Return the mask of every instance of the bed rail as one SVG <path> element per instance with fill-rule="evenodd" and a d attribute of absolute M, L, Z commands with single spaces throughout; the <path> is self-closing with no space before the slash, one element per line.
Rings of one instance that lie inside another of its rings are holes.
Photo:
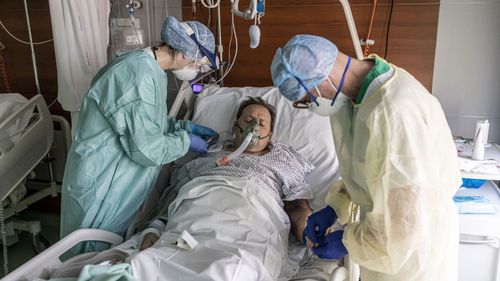
<path fill-rule="evenodd" d="M 85 241 L 99 241 L 111 244 L 113 246 L 123 242 L 123 237 L 105 230 L 91 229 L 80 229 L 73 232 L 69 235 L 24 264 L 2 279 L 4 281 L 31 280 L 35 278 L 48 278 L 53 269 L 62 263 L 59 258 L 63 254 L 79 243 Z"/>
<path fill-rule="evenodd" d="M 196 99 L 196 97 L 193 92 L 188 81 L 184 81 L 181 85 L 180 89 L 173 104 L 169 112 L 169 116 L 184 120 L 189 120 L 193 112 Z M 186 111 L 183 116 L 177 117 L 183 104 L 185 105 Z"/>
<path fill-rule="evenodd" d="M 41 95 L 37 95 L 32 98 L 18 110 L 0 124 L 0 201 L 3 201 L 21 182 L 28 174 L 35 167 L 51 148 L 53 136 L 53 127 L 52 118 L 45 102 Z M 19 138 L 14 138 L 7 134 L 7 128 L 17 123 L 26 114 L 31 114 L 31 111 L 35 113 L 36 119 L 20 132 Z"/>

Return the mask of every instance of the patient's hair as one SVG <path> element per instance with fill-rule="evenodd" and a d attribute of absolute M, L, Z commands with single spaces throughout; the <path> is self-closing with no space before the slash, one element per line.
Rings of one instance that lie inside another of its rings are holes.
<path fill-rule="evenodd" d="M 269 112 L 271 116 L 271 131 L 274 131 L 275 117 L 275 108 L 271 105 L 266 102 L 259 97 L 256 98 L 252 97 L 248 97 L 248 99 L 244 100 L 240 105 L 238 109 L 236 119 L 238 120 L 241 116 L 243 112 L 243 111 L 247 106 L 254 105 L 260 105 L 265 107 Z"/>

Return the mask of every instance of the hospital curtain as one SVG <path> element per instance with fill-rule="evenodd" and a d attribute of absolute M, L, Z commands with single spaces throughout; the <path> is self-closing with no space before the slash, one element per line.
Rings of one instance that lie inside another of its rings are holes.
<path fill-rule="evenodd" d="M 110 2 L 102 0 L 49 0 L 50 10 L 55 52 L 58 84 L 58 100 L 61 104 L 63 109 L 71 113 L 72 129 L 73 136 L 81 103 L 90 85 L 92 79 L 101 67 L 107 63 L 107 48 L 109 40 L 109 27 L 108 23 L 110 10 Z"/>

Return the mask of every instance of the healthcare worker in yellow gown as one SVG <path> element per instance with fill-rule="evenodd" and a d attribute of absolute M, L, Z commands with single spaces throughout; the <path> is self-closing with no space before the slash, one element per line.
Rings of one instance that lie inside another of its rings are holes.
<path fill-rule="evenodd" d="M 173 17 L 167 17 L 162 27 L 161 38 L 165 44 L 130 52 L 117 58 L 101 69 L 93 80 L 90 88 L 83 102 L 74 140 L 68 156 L 62 188 L 61 238 L 79 228 L 94 228 L 106 230 L 123 235 L 136 213 L 147 196 L 158 175 L 161 165 L 173 161 L 182 156 L 189 150 L 197 152 L 207 152 L 207 140 L 217 134 L 212 129 L 197 125 L 189 121 L 178 121 L 168 116 L 166 104 L 167 92 L 166 70 L 171 70 L 176 77 L 182 80 L 193 80 L 199 73 L 218 67 L 214 53 L 215 43 L 213 33 L 205 26 L 197 21 L 180 22 Z M 96 250 L 95 244 L 87 244 L 86 250 Z"/>
<path fill-rule="evenodd" d="M 341 53 L 333 43 L 321 37 L 308 35 L 297 35 L 276 52 L 271 68 L 273 81 L 283 95 L 293 102 L 295 107 L 308 109 L 316 113 L 330 118 L 336 151 L 339 157 L 341 180 L 331 188 L 326 199 L 327 206 L 309 216 L 303 238 L 313 246 L 313 250 L 320 258 L 337 259 L 349 254 L 351 259 L 360 266 L 362 280 L 377 281 L 457 281 L 458 245 L 458 235 L 457 216 L 452 197 L 461 184 L 456 151 L 450 130 L 439 102 L 409 73 L 375 55 L 370 56 L 364 60 L 357 60 Z M 343 230 L 327 231 L 337 221 L 344 226 Z"/>

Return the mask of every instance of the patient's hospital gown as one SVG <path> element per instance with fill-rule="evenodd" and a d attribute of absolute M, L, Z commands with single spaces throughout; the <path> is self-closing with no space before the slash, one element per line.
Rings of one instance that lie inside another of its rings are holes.
<path fill-rule="evenodd" d="M 167 219 L 166 211 L 169 205 L 175 198 L 179 189 L 193 179 L 198 177 L 207 176 L 213 176 L 234 177 L 238 178 L 245 177 L 250 180 L 257 183 L 260 187 L 272 196 L 282 208 L 284 205 L 283 201 L 291 201 L 299 199 L 312 199 L 313 195 L 312 191 L 305 179 L 306 175 L 313 170 L 314 166 L 295 150 L 288 145 L 278 143 L 269 145 L 269 152 L 262 155 L 256 155 L 244 153 L 237 158 L 231 161 L 230 165 L 220 167 L 216 164 L 217 160 L 230 154 L 232 152 L 224 150 L 217 152 L 209 153 L 202 157 L 193 160 L 187 163 L 180 168 L 176 177 L 175 187 L 168 193 L 164 193 L 164 197 L 160 201 L 163 205 L 159 207 L 158 214 L 165 214 L 151 223 L 148 229 L 152 232 L 162 231 Z M 143 235 L 149 232 L 145 231 Z"/>
<path fill-rule="evenodd" d="M 274 197 L 281 206 L 283 206 L 283 201 L 290 201 L 298 199 L 312 199 L 313 195 L 309 185 L 305 182 L 305 176 L 313 169 L 313 165 L 288 145 L 278 143 L 270 146 L 270 151 L 262 155 L 258 155 L 243 153 L 237 158 L 231 161 L 230 165 L 218 167 L 216 161 L 222 157 L 230 154 L 231 152 L 225 150 L 208 154 L 205 156 L 194 160 L 188 163 L 181 168 L 177 177 L 179 181 L 178 186 L 181 186 L 193 179 L 197 177 L 217 175 L 217 176 L 240 177 L 247 177 L 257 183 Z"/>

